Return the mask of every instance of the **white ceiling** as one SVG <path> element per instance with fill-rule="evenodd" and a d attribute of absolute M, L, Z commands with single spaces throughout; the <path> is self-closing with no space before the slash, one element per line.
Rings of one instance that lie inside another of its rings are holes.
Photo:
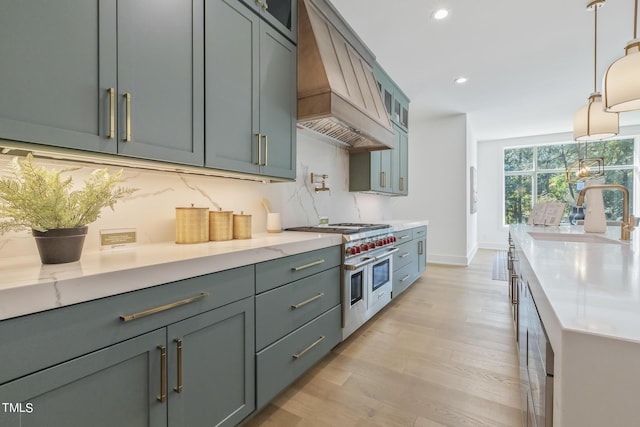
<path fill-rule="evenodd" d="M 526 2 L 519 0 L 330 0 L 376 56 L 377 60 L 411 99 L 410 112 L 412 121 L 457 113 L 467 113 L 473 136 L 479 140 L 486 140 L 572 131 L 574 114 L 587 100 L 593 89 L 593 45 L 594 13 L 586 10 L 587 0 L 542 0 Z M 624 54 L 624 47 L 633 37 L 633 0 L 610 0 L 598 11 L 598 60 L 597 87 L 601 91 L 601 79 L 608 65 Z M 620 126 L 640 124 L 640 111 L 620 113 Z M 446 20 L 438 21 L 431 18 L 432 13 L 443 6 L 451 11 Z M 454 84 L 453 79 L 464 75 L 470 80 L 462 86 Z"/>

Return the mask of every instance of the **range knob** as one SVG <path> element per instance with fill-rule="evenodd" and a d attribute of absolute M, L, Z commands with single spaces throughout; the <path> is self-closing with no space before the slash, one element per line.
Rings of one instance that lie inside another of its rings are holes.
<path fill-rule="evenodd" d="M 360 247 L 361 251 L 363 251 L 363 252 L 368 250 L 369 249 L 369 245 L 365 243 L 362 243 Z"/>
<path fill-rule="evenodd" d="M 352 247 L 348 249 L 348 251 L 350 255 L 354 255 L 357 254 L 357 249 L 356 247 Z"/>
<path fill-rule="evenodd" d="M 369 249 L 375 249 L 376 245 L 374 242 L 370 242 L 368 245 Z"/>

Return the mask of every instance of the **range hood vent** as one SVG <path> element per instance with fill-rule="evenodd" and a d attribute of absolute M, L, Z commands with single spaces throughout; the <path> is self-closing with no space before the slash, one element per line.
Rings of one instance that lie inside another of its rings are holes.
<path fill-rule="evenodd" d="M 394 133 L 370 64 L 376 59 L 327 0 L 299 0 L 298 15 L 298 124 L 346 145 L 351 152 L 382 150 L 393 148 Z M 365 60 L 366 55 L 370 61 Z"/>

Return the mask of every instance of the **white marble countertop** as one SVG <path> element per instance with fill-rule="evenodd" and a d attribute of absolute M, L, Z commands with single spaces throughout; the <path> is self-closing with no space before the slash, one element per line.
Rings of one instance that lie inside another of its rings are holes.
<path fill-rule="evenodd" d="M 219 271 L 340 244 L 342 240 L 342 235 L 299 232 L 253 234 L 253 239 L 212 242 L 188 245 L 179 245 L 172 242 L 136 246 L 131 248 L 109 251 L 85 251 L 78 262 L 53 265 L 42 265 L 37 254 L 33 256 L 0 259 L 0 320 L 19 316 L 100 298 Z"/>
<path fill-rule="evenodd" d="M 391 221 L 382 221 L 382 223 L 392 226 L 394 231 L 401 231 L 405 230 L 419 227 L 424 226 L 428 226 L 428 220 L 393 220 Z"/>
<path fill-rule="evenodd" d="M 631 242 L 614 243 L 599 243 L 535 240 L 528 232 L 583 234 L 583 226 L 544 227 L 517 225 L 510 228 L 512 236 L 533 270 L 543 294 L 536 295 L 536 289 L 531 289 L 537 304 L 543 321 L 546 308 L 550 308 L 555 319 L 547 318 L 545 327 L 553 345 L 562 331 L 553 330 L 556 323 L 562 330 L 607 337 L 640 343 L 640 235 L 637 229 L 633 232 Z M 619 242 L 620 227 L 610 227 L 602 236 Z"/>

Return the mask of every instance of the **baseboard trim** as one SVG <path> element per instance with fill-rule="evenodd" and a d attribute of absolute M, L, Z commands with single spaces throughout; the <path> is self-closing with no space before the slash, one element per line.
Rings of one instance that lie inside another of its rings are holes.
<path fill-rule="evenodd" d="M 493 242 L 488 242 L 480 243 L 479 246 L 480 249 L 501 250 L 507 250 L 508 248 L 508 244 L 505 240 L 505 242 L 499 242 L 501 243 Z"/>
<path fill-rule="evenodd" d="M 465 256 L 437 255 L 439 254 L 429 254 L 427 258 L 427 262 L 431 264 L 439 264 L 461 266 L 465 266 L 469 265 L 469 262 Z"/>

